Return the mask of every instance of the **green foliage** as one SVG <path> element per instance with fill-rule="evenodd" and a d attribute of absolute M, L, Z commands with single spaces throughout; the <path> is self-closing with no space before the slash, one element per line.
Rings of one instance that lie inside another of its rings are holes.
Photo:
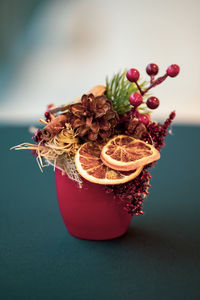
<path fill-rule="evenodd" d="M 106 94 L 108 99 L 112 102 L 113 106 L 113 107 L 118 113 L 119 114 L 124 114 L 130 110 L 131 106 L 129 102 L 129 98 L 131 94 L 135 92 L 139 92 L 137 87 L 135 83 L 133 83 L 129 82 L 126 78 L 126 74 L 127 70 L 122 71 L 124 72 L 119 72 L 112 77 L 110 81 L 108 77 L 106 77 Z M 142 89 L 146 87 L 146 82 L 144 81 L 145 82 L 140 82 L 140 86 Z M 142 107 L 139 109 L 143 110 L 146 108 Z"/>

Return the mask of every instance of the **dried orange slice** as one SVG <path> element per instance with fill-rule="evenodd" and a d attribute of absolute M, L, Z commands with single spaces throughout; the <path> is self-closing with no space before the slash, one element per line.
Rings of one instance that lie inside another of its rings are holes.
<path fill-rule="evenodd" d="M 134 170 L 159 159 L 160 155 L 159 151 L 152 146 L 138 139 L 129 136 L 123 135 L 118 135 L 110 140 L 103 148 L 101 154 L 101 159 L 104 163 L 106 165 L 113 169 L 123 171 L 127 171 Z"/>
<path fill-rule="evenodd" d="M 103 163 L 100 157 L 103 145 L 99 144 L 96 142 L 87 142 L 80 147 L 75 156 L 75 163 L 77 170 L 82 177 L 91 182 L 99 184 L 110 185 L 121 184 L 129 181 L 135 178 L 139 175 L 143 168 L 142 166 L 136 170 L 129 172 L 118 171 L 114 170 L 107 166 Z"/>

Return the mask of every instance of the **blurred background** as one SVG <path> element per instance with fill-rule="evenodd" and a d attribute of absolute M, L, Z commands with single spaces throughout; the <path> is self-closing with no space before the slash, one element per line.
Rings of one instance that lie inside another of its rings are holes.
<path fill-rule="evenodd" d="M 158 0 L 142 0 L 138 1 L 130 0 L 48 0 L 0 0 L 0 117 L 1 123 L 32 123 L 42 116 L 47 104 L 52 103 L 56 105 L 67 103 L 87 92 L 93 85 L 104 84 L 106 75 L 112 76 L 116 72 L 125 68 L 133 67 L 138 68 L 143 78 L 148 79 L 144 69 L 148 63 L 153 62 L 159 64 L 161 76 L 170 64 L 175 63 L 181 66 L 181 74 L 176 79 L 168 78 L 164 84 L 152 90 L 152 94 L 160 98 L 161 104 L 158 110 L 154 112 L 155 119 L 165 119 L 169 112 L 175 109 L 177 113 L 176 123 L 200 123 L 200 106 L 199 95 L 200 61 L 199 57 L 200 49 L 200 20 L 199 16 L 200 6 L 200 0 L 170 0 L 166 1 Z"/>

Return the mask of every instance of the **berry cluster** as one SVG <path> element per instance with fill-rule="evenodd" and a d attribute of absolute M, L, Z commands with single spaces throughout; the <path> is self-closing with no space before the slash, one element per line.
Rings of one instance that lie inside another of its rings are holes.
<path fill-rule="evenodd" d="M 139 71 L 136 69 L 131 69 L 127 72 L 126 76 L 129 81 L 135 83 L 139 91 L 139 94 L 138 92 L 134 92 L 134 93 L 130 95 L 129 101 L 130 103 L 133 107 L 133 112 L 140 122 L 146 125 L 149 123 L 150 118 L 148 114 L 140 114 L 137 108 L 142 104 L 146 103 L 146 106 L 150 109 L 155 109 L 159 106 L 160 102 L 158 98 L 154 96 L 149 97 L 146 102 L 144 102 L 143 97 L 150 89 L 162 83 L 168 76 L 170 77 L 174 77 L 178 75 L 180 70 L 179 66 L 175 64 L 170 65 L 167 69 L 165 74 L 159 78 L 155 79 L 155 75 L 157 75 L 159 71 L 159 67 L 155 64 L 154 63 L 150 63 L 146 68 L 146 70 L 147 74 L 151 77 L 150 81 L 150 85 L 144 90 L 142 90 L 138 82 L 140 75 Z"/>

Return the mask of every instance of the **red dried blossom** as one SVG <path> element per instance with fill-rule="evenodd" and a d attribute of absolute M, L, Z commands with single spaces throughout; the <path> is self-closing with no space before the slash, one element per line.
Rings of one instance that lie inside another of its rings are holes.
<path fill-rule="evenodd" d="M 122 204 L 124 210 L 126 210 L 129 214 L 134 215 L 141 215 L 144 213 L 142 209 L 143 207 L 143 202 L 146 195 L 148 195 L 148 188 L 150 187 L 149 180 L 152 178 L 148 170 L 147 172 L 147 167 L 145 167 L 138 177 L 137 177 L 133 180 L 123 184 L 118 185 L 106 186 L 106 191 L 111 193 L 112 192 L 116 198 L 120 200 Z"/>
<path fill-rule="evenodd" d="M 39 143 L 41 141 L 42 137 L 42 133 L 40 129 L 38 129 L 34 135 L 33 138 L 36 143 Z"/>
<path fill-rule="evenodd" d="M 154 144 L 154 147 L 158 150 L 160 151 L 162 147 L 166 146 L 164 141 L 167 134 L 167 131 L 172 122 L 175 117 L 175 111 L 173 111 L 166 120 L 162 126 L 160 123 L 152 122 L 150 122 L 147 127 L 147 133 L 144 133 L 142 139 L 142 140 L 146 141 L 151 144 Z"/>

